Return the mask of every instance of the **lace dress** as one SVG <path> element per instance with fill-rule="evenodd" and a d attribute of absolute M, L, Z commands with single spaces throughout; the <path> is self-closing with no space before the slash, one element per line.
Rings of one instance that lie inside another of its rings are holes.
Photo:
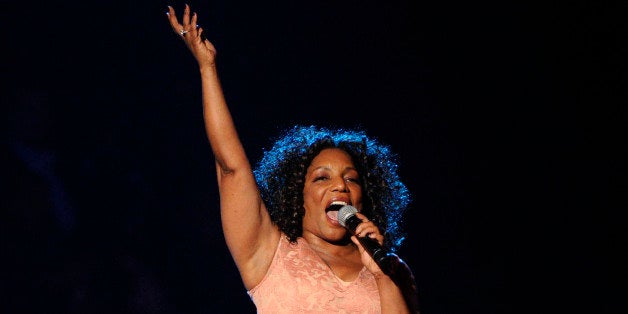
<path fill-rule="evenodd" d="M 357 278 L 351 282 L 346 282 L 337 277 L 327 265 L 310 247 L 304 239 L 298 238 L 297 244 L 291 244 L 282 233 L 277 250 L 267 273 L 260 283 L 255 287 L 247 292 L 255 304 L 258 313 L 381 313 L 380 300 L 377 286 L 373 276 L 365 267 L 361 270 Z"/>

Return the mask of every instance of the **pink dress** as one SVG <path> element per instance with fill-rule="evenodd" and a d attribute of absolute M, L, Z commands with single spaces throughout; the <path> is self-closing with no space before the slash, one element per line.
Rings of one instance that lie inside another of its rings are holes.
<path fill-rule="evenodd" d="M 378 289 L 373 275 L 365 268 L 361 270 L 357 278 L 351 282 L 346 282 L 337 277 L 304 239 L 298 238 L 297 244 L 291 244 L 282 233 L 277 250 L 267 273 L 260 283 L 247 292 L 257 307 L 257 313 L 381 313 Z"/>

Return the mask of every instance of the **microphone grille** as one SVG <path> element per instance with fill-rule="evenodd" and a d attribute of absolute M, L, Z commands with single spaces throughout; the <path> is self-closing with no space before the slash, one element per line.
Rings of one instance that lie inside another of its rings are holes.
<path fill-rule="evenodd" d="M 346 227 L 346 220 L 350 217 L 355 215 L 358 211 L 356 208 L 350 205 L 344 205 L 344 206 L 340 208 L 338 215 L 338 220 L 340 224 L 344 227 Z"/>

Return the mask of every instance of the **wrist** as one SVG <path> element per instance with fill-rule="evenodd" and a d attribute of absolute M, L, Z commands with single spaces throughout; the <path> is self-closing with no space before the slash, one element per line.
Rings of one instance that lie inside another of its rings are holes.
<path fill-rule="evenodd" d="M 201 73 L 201 75 L 208 74 L 213 74 L 217 73 L 217 71 L 215 63 L 210 63 L 206 64 L 199 64 L 199 70 Z"/>
<path fill-rule="evenodd" d="M 372 272 L 373 276 L 374 276 L 375 280 L 379 282 L 380 281 L 390 280 L 390 277 L 384 273 L 380 271 L 378 272 Z"/>

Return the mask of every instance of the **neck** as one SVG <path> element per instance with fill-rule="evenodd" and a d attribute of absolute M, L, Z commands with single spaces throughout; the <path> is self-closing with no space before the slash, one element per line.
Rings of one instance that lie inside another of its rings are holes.
<path fill-rule="evenodd" d="M 303 237 L 311 248 L 331 270 L 336 276 L 344 281 L 354 281 L 363 267 L 359 251 L 356 245 L 348 239 L 348 241 L 338 242 L 330 242 L 313 235 L 307 235 L 305 233 Z"/>
<path fill-rule="evenodd" d="M 322 254 L 339 257 L 345 257 L 349 256 L 358 252 L 357 246 L 350 240 L 349 236 L 344 237 L 340 240 L 336 241 L 331 241 L 324 239 L 312 234 L 304 232 L 303 237 L 307 242 L 311 248 L 321 255 Z"/>

